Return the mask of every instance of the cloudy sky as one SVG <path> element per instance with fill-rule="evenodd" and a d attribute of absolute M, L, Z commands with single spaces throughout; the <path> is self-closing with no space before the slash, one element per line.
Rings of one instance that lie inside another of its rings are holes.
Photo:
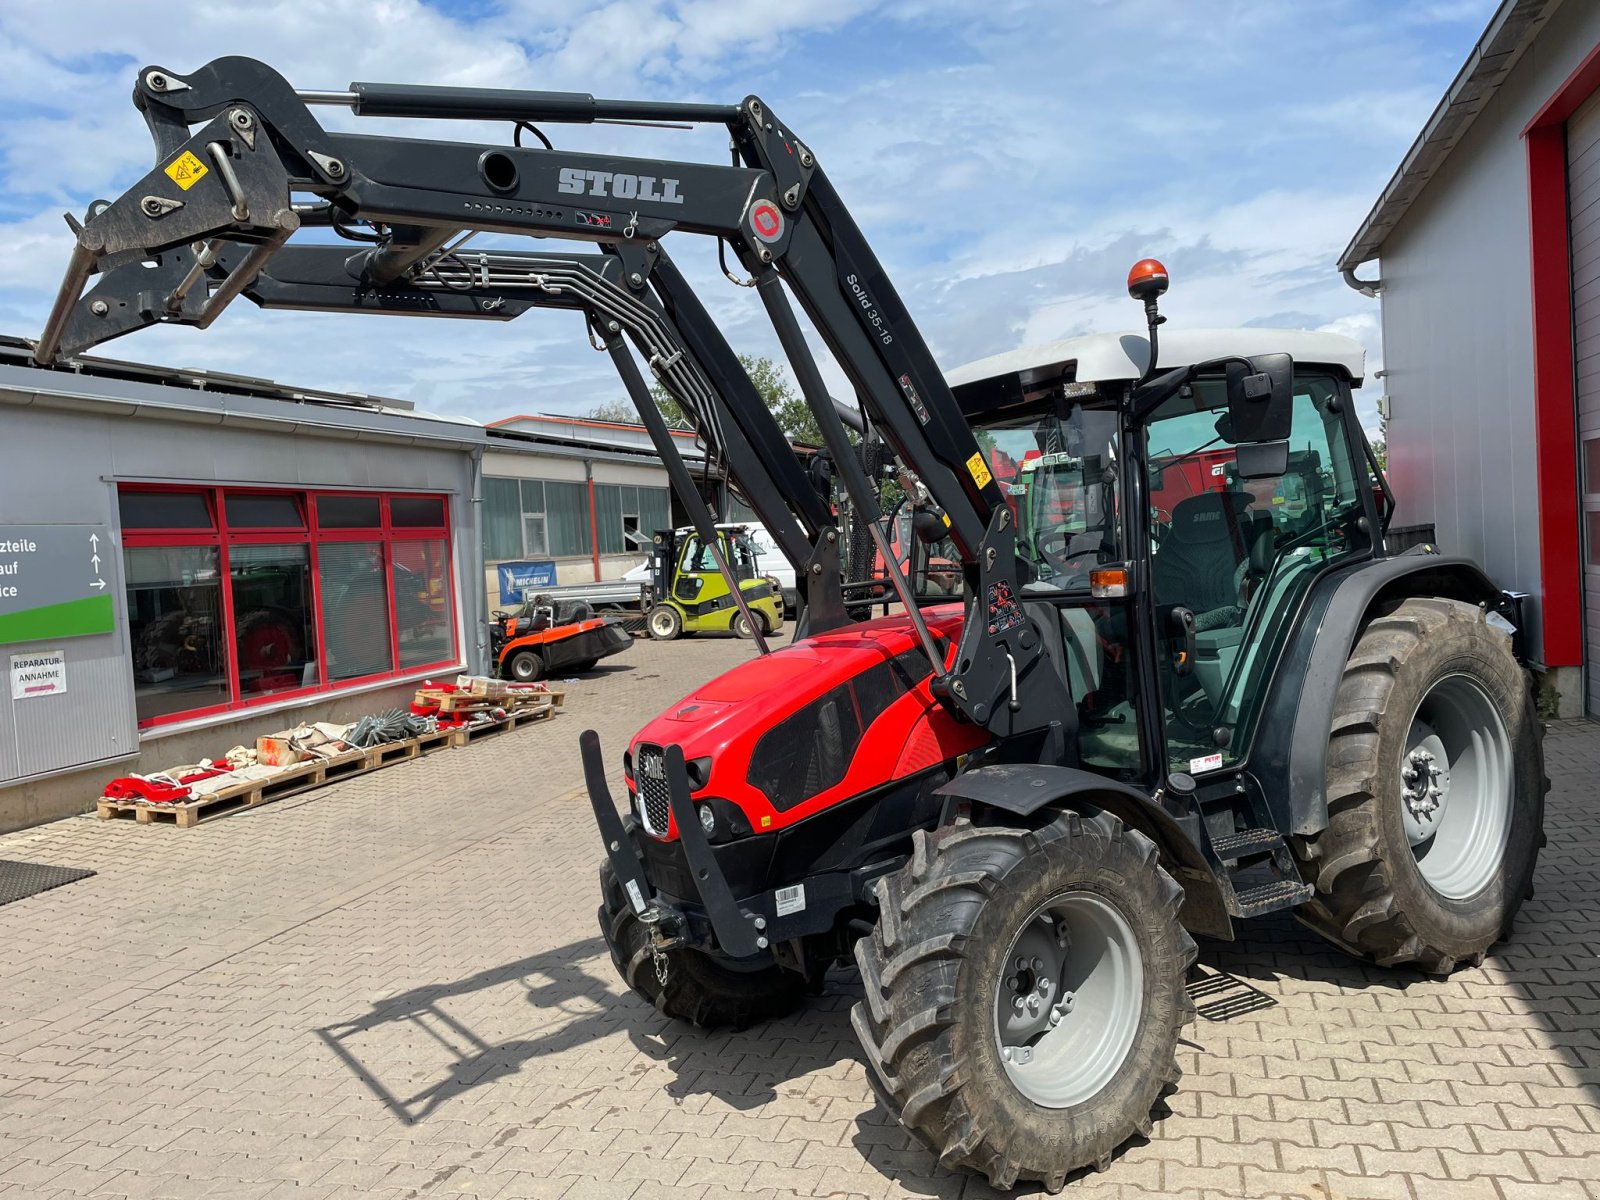
<path fill-rule="evenodd" d="M 1031 342 L 1138 325 L 1141 314 L 1122 289 L 1127 266 L 1148 253 L 1164 259 L 1175 280 L 1163 311 L 1186 326 L 1281 325 L 1339 331 L 1359 338 L 1379 365 L 1377 305 L 1343 286 L 1333 263 L 1486 23 L 1493 0 L 883 0 L 617 0 L 317 0 L 259 0 L 247 6 L 203 0 L 61 0 L 0 10 L 0 332 L 37 336 L 71 246 L 61 213 L 119 193 L 149 169 L 152 150 L 128 95 L 138 67 L 157 63 L 182 73 L 225 54 L 261 57 L 301 88 L 343 88 L 351 79 L 579 90 L 601 96 L 734 102 L 755 92 L 813 148 L 884 261 L 940 362 L 948 366 Z M 581 413 L 622 393 L 605 359 L 588 348 L 577 316 L 536 310 L 510 325 L 259 312 L 241 300 L 209 331 L 157 328 L 108 345 L 103 354 L 409 398 L 421 406 L 487 420 L 519 412 Z M 775 354 L 775 341 L 751 294 L 722 280 L 712 241 L 680 234 L 668 244 L 738 350 Z M 557 146 L 725 162 L 725 136 L 556 126 Z M 315 110 L 331 126 L 348 129 L 358 122 L 340 109 Z M 483 126 L 459 135 L 504 142 L 505 127 Z M 363 131 L 392 132 L 396 124 L 367 119 Z"/>

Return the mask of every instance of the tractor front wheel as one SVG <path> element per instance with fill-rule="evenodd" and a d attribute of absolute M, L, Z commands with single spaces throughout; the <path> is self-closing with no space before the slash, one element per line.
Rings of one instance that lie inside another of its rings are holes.
<path fill-rule="evenodd" d="M 663 1014 L 701 1027 L 742 1029 L 758 1022 L 785 1016 L 801 1005 L 809 993 L 805 977 L 782 969 L 768 960 L 748 967 L 716 959 L 695 950 L 682 949 L 668 951 L 659 965 L 650 949 L 648 929 L 631 908 L 619 881 L 607 862 L 600 869 L 601 903 L 597 917 L 614 965 L 628 987 Z"/>
<path fill-rule="evenodd" d="M 523 683 L 537 681 L 543 677 L 545 669 L 544 661 L 535 651 L 525 649 L 517 652 L 509 659 L 508 672 L 513 680 Z"/>
<path fill-rule="evenodd" d="M 662 604 L 655 607 L 650 613 L 647 620 L 647 629 L 651 637 L 656 640 L 674 640 L 683 632 L 683 619 L 678 610 L 670 605 Z"/>
<path fill-rule="evenodd" d="M 1507 633 L 1491 627 L 1477 606 L 1442 598 L 1412 598 L 1370 623 L 1355 647 L 1339 686 L 1327 759 L 1328 827 L 1293 844 L 1303 874 L 1319 893 L 1297 913 L 1304 923 L 1348 950 L 1383 965 L 1412 964 L 1435 974 L 1449 973 L 1459 962 L 1475 963 L 1506 933 L 1530 885 L 1542 836 L 1544 774 L 1538 718 Z"/>
<path fill-rule="evenodd" d="M 966 825 L 917 834 L 911 863 L 878 882 L 879 918 L 872 935 L 856 943 L 865 996 L 852 1010 L 852 1023 L 866 1055 L 869 1079 L 886 1107 L 946 1165 L 979 1172 L 1002 1191 L 1030 1179 L 1058 1192 L 1072 1171 L 1105 1165 L 1129 1137 L 1150 1132 L 1152 1107 L 1179 1078 L 1175 1043 L 1193 1012 L 1184 981 L 1197 949 L 1178 921 L 1183 889 L 1159 866 L 1155 844 L 1105 813 L 1089 817 L 1067 811 L 1039 831 Z"/>

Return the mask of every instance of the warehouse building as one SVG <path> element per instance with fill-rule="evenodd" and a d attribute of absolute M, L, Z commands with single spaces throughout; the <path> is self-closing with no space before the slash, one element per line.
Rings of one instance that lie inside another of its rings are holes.
<path fill-rule="evenodd" d="M 1394 524 L 1419 530 L 1445 550 L 1479 559 L 1501 586 L 1525 592 L 1528 645 L 1563 715 L 1600 714 L 1600 7 L 1586 0 L 1505 0 L 1338 264 L 1351 285 L 1381 297 L 1389 475 L 1399 501 Z"/>
<path fill-rule="evenodd" d="M 547 415 L 520 415 L 489 423 L 484 466 L 484 561 L 487 595 L 491 608 L 511 602 L 500 595 L 502 578 L 515 580 L 525 568 L 559 586 L 616 579 L 645 559 L 644 547 L 655 531 L 686 523 L 687 517 L 671 496 L 667 475 L 643 425 Z M 705 453 L 692 432 L 678 429 L 673 435 L 680 454 L 712 504 L 729 520 L 752 520 L 751 512 L 728 493 L 719 468 L 707 469 Z M 518 567 L 516 574 L 503 575 L 501 567 Z"/>
<path fill-rule="evenodd" d="M 485 609 L 476 490 L 485 437 L 478 423 L 416 411 L 404 402 L 293 389 L 259 380 L 86 359 L 65 370 L 29 366 L 27 342 L 0 339 L 0 409 L 8 458 L 0 479 L 0 649 L 10 680 L 0 727 L 0 832 L 89 809 L 108 777 L 215 758 L 257 735 L 305 720 L 344 720 L 407 702 L 419 679 L 485 666 Z"/>

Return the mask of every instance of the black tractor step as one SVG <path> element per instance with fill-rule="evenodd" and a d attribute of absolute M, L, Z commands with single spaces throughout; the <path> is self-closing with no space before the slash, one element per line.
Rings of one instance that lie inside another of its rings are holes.
<path fill-rule="evenodd" d="M 1229 861 L 1258 854 L 1269 853 L 1285 845 L 1279 832 L 1270 828 L 1254 828 L 1212 838 L 1212 846 L 1219 859 Z"/>
<path fill-rule="evenodd" d="M 1253 917 L 1295 906 L 1311 899 L 1315 892 L 1314 886 L 1295 880 L 1279 879 L 1234 892 L 1231 908 L 1232 915 L 1240 917 Z"/>

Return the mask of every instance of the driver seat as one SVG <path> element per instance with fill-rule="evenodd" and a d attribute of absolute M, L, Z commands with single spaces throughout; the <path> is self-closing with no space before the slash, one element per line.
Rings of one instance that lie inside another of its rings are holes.
<path fill-rule="evenodd" d="M 1181 605 L 1199 614 L 1239 603 L 1238 572 L 1257 536 L 1256 522 L 1245 515 L 1253 497 L 1239 492 L 1207 492 L 1181 500 L 1173 509 L 1171 526 L 1154 554 L 1152 576 L 1157 603 L 1164 605 Z"/>

